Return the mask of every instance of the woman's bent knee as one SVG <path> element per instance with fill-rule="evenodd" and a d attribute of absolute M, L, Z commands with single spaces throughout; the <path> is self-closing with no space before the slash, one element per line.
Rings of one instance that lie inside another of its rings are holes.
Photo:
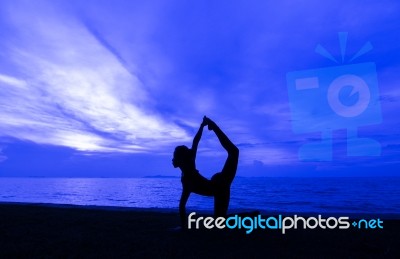
<path fill-rule="evenodd" d="M 234 146 L 228 151 L 228 155 L 232 157 L 237 158 L 239 157 L 239 149 L 235 146 Z"/>

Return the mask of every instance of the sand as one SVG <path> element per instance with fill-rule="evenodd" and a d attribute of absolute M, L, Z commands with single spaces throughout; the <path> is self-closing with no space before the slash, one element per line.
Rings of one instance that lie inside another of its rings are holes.
<path fill-rule="evenodd" d="M 73 206 L 58 206 L 35 204 L 0 204 L 0 258 L 142 258 L 146 257 L 201 258 L 237 258 L 296 257 L 301 258 L 320 257 L 381 258 L 379 257 L 394 258 L 400 256 L 400 220 L 392 219 L 384 221 L 384 229 L 364 230 L 355 229 L 343 230 L 298 230 L 288 231 L 284 236 L 279 230 L 257 230 L 248 235 L 242 230 L 196 230 L 178 231 L 173 229 L 179 225 L 179 218 L 177 213 L 169 211 L 162 211 L 143 209 L 133 209 Z"/>

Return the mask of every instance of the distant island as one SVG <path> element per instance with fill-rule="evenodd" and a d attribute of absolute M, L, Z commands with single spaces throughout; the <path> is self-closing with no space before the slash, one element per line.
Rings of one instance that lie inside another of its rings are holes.
<path fill-rule="evenodd" d="M 145 176 L 142 178 L 178 178 L 181 176 L 166 175 L 153 175 L 149 176 Z"/>

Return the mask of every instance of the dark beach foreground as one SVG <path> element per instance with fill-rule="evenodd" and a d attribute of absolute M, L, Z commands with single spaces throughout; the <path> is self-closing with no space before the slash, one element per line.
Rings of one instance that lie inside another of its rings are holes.
<path fill-rule="evenodd" d="M 179 225 L 178 213 L 147 210 L 138 210 L 91 208 L 76 206 L 59 206 L 20 204 L 0 204 L 0 258 L 32 258 L 39 257 L 44 258 L 129 258 L 158 257 L 213 258 L 296 257 L 304 258 L 317 257 L 382 258 L 399 258 L 400 252 L 400 220 L 390 219 L 384 221 L 384 229 L 362 230 L 353 228 L 346 230 L 324 230 L 320 229 L 292 230 L 283 235 L 279 230 L 258 230 L 246 235 L 244 230 L 197 230 L 177 231 L 172 229 Z"/>

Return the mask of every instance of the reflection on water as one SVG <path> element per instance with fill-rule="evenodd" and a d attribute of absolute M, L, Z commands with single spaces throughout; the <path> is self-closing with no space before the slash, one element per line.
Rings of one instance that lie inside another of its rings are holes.
<path fill-rule="evenodd" d="M 238 210 L 250 210 L 289 212 L 350 213 L 389 213 L 400 214 L 400 178 L 393 177 L 391 178 L 236 178 L 232 186 L 230 208 Z M 22 202 L 91 205 L 154 208 L 177 208 L 181 190 L 180 178 L 0 178 L 0 201 L 7 202 Z M 188 210 L 193 209 L 212 211 L 213 207 L 213 198 L 192 195 L 188 202 Z"/>

